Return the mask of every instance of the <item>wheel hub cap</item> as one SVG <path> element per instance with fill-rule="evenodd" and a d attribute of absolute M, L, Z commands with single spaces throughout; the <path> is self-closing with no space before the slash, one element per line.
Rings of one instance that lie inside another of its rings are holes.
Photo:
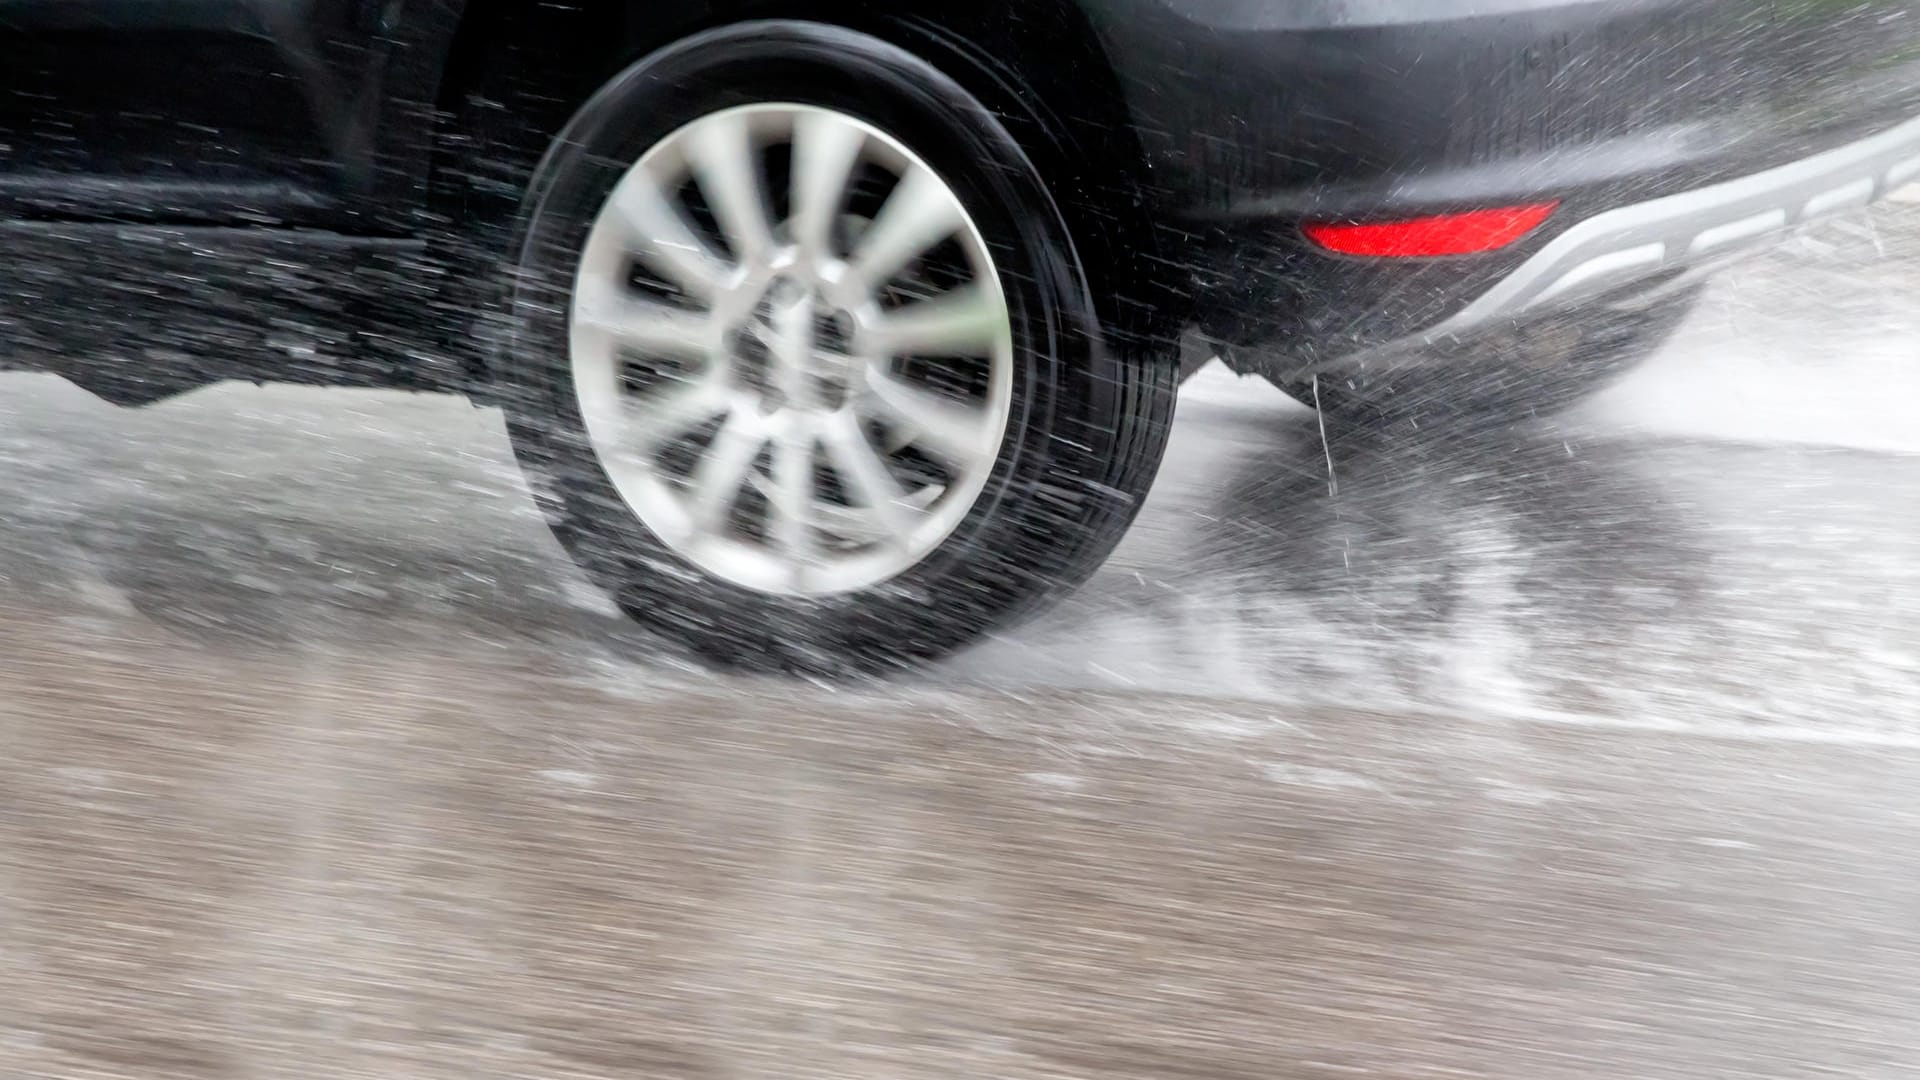
<path fill-rule="evenodd" d="M 657 143 L 623 176 L 590 230 L 575 279 L 571 310 L 571 373 L 590 443 L 622 499 L 656 537 L 701 569 L 740 586 L 786 595 L 821 596 L 869 588 L 919 563 L 962 522 L 997 462 L 1010 411 L 1013 367 L 1009 308 L 984 240 L 951 188 L 899 142 L 854 117 L 809 105 L 768 104 L 726 110 L 694 121 Z"/>

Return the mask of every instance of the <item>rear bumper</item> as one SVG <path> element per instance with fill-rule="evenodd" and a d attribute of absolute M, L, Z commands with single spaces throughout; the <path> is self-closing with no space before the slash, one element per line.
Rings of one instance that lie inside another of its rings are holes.
<path fill-rule="evenodd" d="M 1205 334 L 1258 358 L 1260 367 L 1301 371 L 1433 332 L 1455 332 L 1695 262 L 1708 248 L 1802 219 L 1808 208 L 1880 195 L 1896 173 L 1909 119 L 1920 115 L 1920 0 L 1146 0 L 1080 0 L 1118 77 L 1146 165 L 1142 195 L 1159 228 L 1154 251 Z M 1560 208 L 1545 225 L 1512 246 L 1484 254 L 1426 259 L 1358 259 L 1329 254 L 1300 235 L 1302 220 L 1390 220 L 1553 200 Z"/>
<path fill-rule="evenodd" d="M 1602 212 L 1565 229 L 1463 309 L 1418 336 L 1425 342 L 1462 335 L 1494 322 L 1524 317 L 1577 303 L 1636 282 L 1664 277 L 1761 243 L 1798 223 L 1871 202 L 1907 183 L 1920 181 L 1920 117 L 1876 135 L 1756 174 Z"/>
<path fill-rule="evenodd" d="M 1585 305 L 1627 303 L 1680 285 L 1817 218 L 1871 203 L 1908 184 L 1920 183 L 1920 115 L 1873 135 L 1771 169 L 1582 216 L 1563 206 L 1555 215 L 1556 230 L 1488 255 L 1418 259 L 1354 259 L 1310 249 L 1292 224 L 1272 222 L 1237 257 L 1222 261 L 1215 297 L 1248 296 L 1248 282 L 1269 281 L 1283 301 L 1214 302 L 1200 328 L 1216 342 L 1230 347 L 1229 362 L 1243 372 L 1285 376 L 1335 369 L 1371 358 L 1460 341 L 1490 330 Z M 1258 250 L 1271 259 L 1261 275 L 1250 275 L 1243 269 Z"/>

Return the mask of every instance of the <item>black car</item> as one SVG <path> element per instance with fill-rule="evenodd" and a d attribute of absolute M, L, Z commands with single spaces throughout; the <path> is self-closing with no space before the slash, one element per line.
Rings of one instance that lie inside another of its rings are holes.
<path fill-rule="evenodd" d="M 1879 0 L 691 0 L 673 5 L 572 0 L 3 0 L 0 4 L 0 216 L 5 218 L 0 354 L 10 366 L 54 371 L 125 405 L 231 378 L 448 390 L 505 410 L 515 450 L 561 541 L 634 618 L 713 658 L 800 668 L 880 667 L 941 654 L 1084 580 L 1118 541 L 1147 491 L 1167 437 L 1185 352 L 1268 377 L 1324 411 L 1393 418 L 1531 412 L 1563 403 L 1675 322 L 1705 269 L 1814 215 L 1866 202 L 1920 175 L 1920 4 Z"/>

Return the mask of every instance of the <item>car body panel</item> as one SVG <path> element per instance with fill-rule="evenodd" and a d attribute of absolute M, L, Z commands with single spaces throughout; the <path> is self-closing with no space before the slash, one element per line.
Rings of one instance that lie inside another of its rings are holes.
<path fill-rule="evenodd" d="M 1117 71 L 1148 155 L 1157 193 L 1168 208 L 1225 217 L 1356 213 L 1383 201 L 1432 205 L 1513 202 L 1544 192 L 1623 187 L 1607 196 L 1622 202 L 1751 172 L 1845 142 L 1920 112 L 1920 4 L 1901 0 L 1318 0 L 1283 4 L 1230 0 L 1082 0 Z"/>
<path fill-rule="evenodd" d="M 1920 2 L 1889 0 L 1311 0 L 1280 5 L 1241 0 L 1082 0 L 1117 72 L 1145 152 L 1150 199 L 1158 206 L 1162 260 L 1186 272 L 1179 291 L 1195 297 L 1195 318 L 1213 339 L 1234 345 L 1242 370 L 1278 373 L 1322 369 L 1444 324 L 1570 227 L 1606 211 L 1764 171 L 1882 132 L 1920 114 Z M 1438 259 L 1372 260 L 1330 255 L 1301 238 L 1302 220 L 1384 220 L 1556 199 L 1561 207 L 1535 234 L 1500 252 Z"/>
<path fill-rule="evenodd" d="M 425 181 L 438 81 L 463 5 L 455 0 L 0 0 L 0 218 L 324 226 L 367 232 L 392 232 L 406 227 L 398 211 L 418 203 Z"/>
<path fill-rule="evenodd" d="M 1101 153 L 1056 193 L 1085 222 L 1152 223 L 1109 247 L 1139 247 L 1159 270 L 1151 297 L 1235 350 L 1246 370 L 1318 369 L 1445 325 L 1572 227 L 1615 209 L 1745 176 L 1841 146 L 1920 114 L 1920 0 L 1054 0 L 988 8 L 825 0 L 814 12 L 937 54 L 936 62 L 1008 92 L 995 106 Z M 433 202 L 435 156 L 449 132 L 444 108 L 476 86 L 470 37 L 511 7 L 451 0 L 0 0 L 0 227 L 9 235 L 0 264 L 0 332 L 34 343 L 0 359 L 9 365 L 59 363 L 74 377 L 132 401 L 229 375 L 462 387 L 445 350 L 465 347 L 468 298 L 434 294 L 435 282 L 468 271 L 435 261 L 460 213 Z M 1481 255 L 1400 261 L 1332 256 L 1303 240 L 1301 221 L 1382 219 L 1545 199 L 1561 204 L 1544 226 L 1511 247 Z M 697 0 L 667 7 L 609 0 L 596 6 L 526 5 L 527 18 L 568 19 L 588 11 L 614 30 L 596 60 L 569 71 L 554 56 L 578 36 L 534 47 L 522 80 L 573 80 L 546 105 L 563 114 L 619 63 L 714 23 L 789 12 L 773 0 Z M 179 317 L 229 319 L 234 356 L 183 364 L 148 359 L 195 352 Z M 82 320 L 55 313 L 80 273 L 108 276 Z M 182 276 L 195 290 L 142 286 L 143 276 Z M 254 297 L 253 306 L 207 303 L 214 294 Z M 240 341 L 269 344 L 262 356 L 243 356 Z M 106 365 L 74 359 L 105 349 Z"/>

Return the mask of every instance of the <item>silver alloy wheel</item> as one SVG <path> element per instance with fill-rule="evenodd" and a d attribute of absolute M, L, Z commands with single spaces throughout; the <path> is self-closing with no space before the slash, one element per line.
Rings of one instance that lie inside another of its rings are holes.
<path fill-rule="evenodd" d="M 659 541 L 709 574 L 760 592 L 822 597 L 872 587 L 916 565 L 953 533 L 979 495 L 998 458 L 1011 410 L 1014 349 L 1008 303 L 984 240 L 952 189 L 897 139 L 852 116 L 807 104 L 754 104 L 712 113 L 680 128 L 649 149 L 618 183 L 592 226 L 579 261 L 570 310 L 570 370 L 591 448 L 628 506 Z"/>

